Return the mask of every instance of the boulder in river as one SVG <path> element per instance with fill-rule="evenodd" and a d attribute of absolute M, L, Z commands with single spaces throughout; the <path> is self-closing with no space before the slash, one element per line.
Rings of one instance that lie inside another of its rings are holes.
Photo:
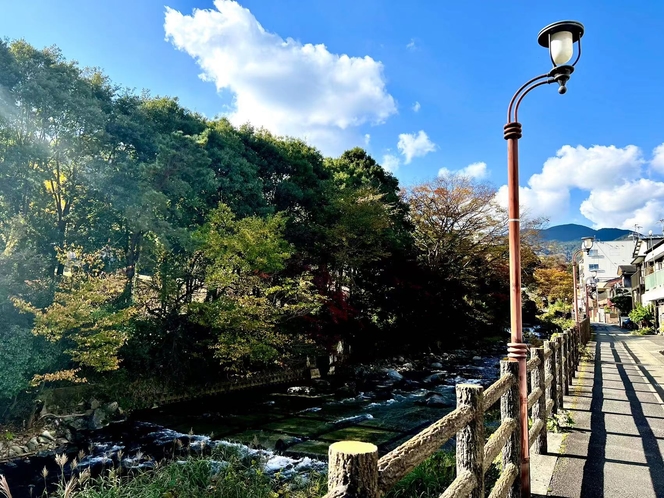
<path fill-rule="evenodd" d="M 48 441 L 54 441 L 55 439 L 55 438 L 48 430 L 44 430 L 40 435 L 39 437 L 44 439 Z"/>
<path fill-rule="evenodd" d="M 423 383 L 428 384 L 434 384 L 441 383 L 445 381 L 447 372 L 438 372 L 440 373 L 435 373 L 423 379 Z"/>
<path fill-rule="evenodd" d="M 9 457 L 11 458 L 19 456 L 27 452 L 23 450 L 23 448 L 17 445 L 14 445 L 9 448 Z"/>
<path fill-rule="evenodd" d="M 434 407 L 439 408 L 448 407 L 452 406 L 452 402 L 441 395 L 437 393 L 428 393 L 425 400 L 424 404 L 429 407 Z"/>
<path fill-rule="evenodd" d="M 315 394 L 316 392 L 315 388 L 314 388 L 310 386 L 294 386 L 288 388 L 287 391 L 288 394 L 311 395 Z"/>
<path fill-rule="evenodd" d="M 443 367 L 443 365 L 439 362 L 434 362 L 430 364 L 430 368 L 435 369 L 442 369 Z"/>
<path fill-rule="evenodd" d="M 397 382 L 403 380 L 403 376 L 399 372 L 394 369 L 384 369 L 385 376 L 389 379 L 395 382 Z"/>
<path fill-rule="evenodd" d="M 37 451 L 40 445 L 40 444 L 37 437 L 33 437 L 28 441 L 27 446 L 30 451 Z"/>

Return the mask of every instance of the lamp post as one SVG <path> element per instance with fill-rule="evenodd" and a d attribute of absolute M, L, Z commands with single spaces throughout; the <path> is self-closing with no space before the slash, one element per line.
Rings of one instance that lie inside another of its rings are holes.
<path fill-rule="evenodd" d="M 523 98 L 534 88 L 547 84 L 558 83 L 558 92 L 563 95 L 567 90 L 566 85 L 581 54 L 581 38 L 584 33 L 584 25 L 575 21 L 560 21 L 544 27 L 538 35 L 538 43 L 548 49 L 553 68 L 547 73 L 531 79 L 518 89 L 509 103 L 507 115 L 507 123 L 504 127 L 504 137 L 507 141 L 508 177 L 508 208 L 511 318 L 511 341 L 508 345 L 508 359 L 519 362 L 519 380 L 521 427 L 521 451 L 522 461 L 520 475 L 521 497 L 530 498 L 530 474 L 528 408 L 528 393 L 526 368 L 527 346 L 523 343 L 522 324 L 520 239 L 519 197 L 518 184 L 518 141 L 522 135 L 522 127 L 518 120 L 518 111 Z M 567 65 L 574 54 L 574 43 L 577 43 L 577 57 L 573 64 Z"/>
<path fill-rule="evenodd" d="M 598 305 L 598 292 L 597 287 L 598 279 L 596 278 L 598 273 L 595 269 L 591 273 L 592 284 L 590 288 L 594 290 L 593 316 L 593 317 L 596 322 L 599 320 Z"/>
<path fill-rule="evenodd" d="M 577 256 L 584 250 L 588 255 L 594 244 L 594 237 L 582 237 L 582 247 L 574 252 L 572 260 L 573 269 L 574 301 L 574 313 L 577 330 L 579 330 L 579 326 L 580 322 L 579 317 L 578 294 L 578 284 L 579 278 Z M 586 312 L 587 310 L 587 303 L 586 305 Z"/>

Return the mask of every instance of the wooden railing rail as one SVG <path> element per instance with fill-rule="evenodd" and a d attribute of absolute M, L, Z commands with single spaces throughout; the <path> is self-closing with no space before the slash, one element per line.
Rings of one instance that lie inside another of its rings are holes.
<path fill-rule="evenodd" d="M 481 498 L 485 496 L 484 475 L 496 458 L 502 453 L 502 471 L 489 495 L 490 498 L 520 498 L 522 485 L 518 477 L 521 463 L 519 391 L 517 383 L 518 362 L 502 360 L 500 378 L 485 390 L 480 385 L 460 384 L 456 386 L 457 408 L 378 460 L 378 450 L 373 444 L 345 441 L 330 445 L 329 458 L 328 494 L 323 498 L 377 498 L 383 495 L 422 462 L 438 451 L 443 444 L 456 435 L 457 476 L 440 498 L 468 497 Z M 528 436 L 533 453 L 547 453 L 547 418 L 563 409 L 563 393 L 567 393 L 580 359 L 580 350 L 590 337 L 589 320 L 585 319 L 578 327 L 557 335 L 538 348 L 531 348 L 531 358 L 527 363 L 527 371 L 530 375 L 528 406 L 532 423 Z M 501 424 L 487 440 L 484 436 L 484 413 L 495 404 L 500 400 Z"/>

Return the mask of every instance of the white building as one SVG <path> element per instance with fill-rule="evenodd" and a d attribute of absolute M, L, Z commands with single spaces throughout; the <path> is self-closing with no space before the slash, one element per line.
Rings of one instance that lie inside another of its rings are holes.
<path fill-rule="evenodd" d="M 580 271 L 584 279 L 584 281 L 591 276 L 593 271 L 597 272 L 596 277 L 600 283 L 615 279 L 619 276 L 617 268 L 621 265 L 626 265 L 632 263 L 635 244 L 634 240 L 604 242 L 596 240 L 588 254 L 584 251 L 580 267 Z"/>
<path fill-rule="evenodd" d="M 591 284 L 596 292 L 589 300 L 590 313 L 595 320 L 607 321 L 604 315 L 604 307 L 607 303 L 608 294 L 607 284 L 613 285 L 615 280 L 620 277 L 619 266 L 630 265 L 634 258 L 635 240 L 629 240 L 612 241 L 604 242 L 595 240 L 590 253 L 582 252 L 582 259 L 579 264 L 579 280 L 581 288 L 585 290 L 585 284 Z M 583 290 L 579 300 L 584 300 Z M 581 302 L 581 307 L 585 307 Z"/>

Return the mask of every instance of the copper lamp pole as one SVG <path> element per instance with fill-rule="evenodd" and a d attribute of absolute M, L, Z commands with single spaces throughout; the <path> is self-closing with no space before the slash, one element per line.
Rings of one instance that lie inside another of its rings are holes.
<path fill-rule="evenodd" d="M 520 394 L 521 436 L 521 464 L 519 484 L 522 498 L 530 498 L 530 472 L 528 410 L 528 392 L 526 367 L 527 345 L 523 343 L 522 321 L 521 286 L 520 231 L 518 164 L 518 141 L 522 135 L 522 127 L 518 120 L 518 111 L 523 98 L 534 88 L 547 84 L 559 83 L 558 92 L 563 95 L 566 91 L 566 85 L 581 54 L 580 40 L 584 32 L 583 24 L 573 21 L 562 21 L 550 25 L 541 30 L 538 36 L 538 43 L 548 49 L 554 67 L 548 73 L 535 77 L 522 86 L 515 94 L 509 104 L 507 118 L 507 123 L 504 127 L 504 137 L 507 141 L 508 177 L 508 208 L 511 324 L 511 341 L 508 345 L 508 359 L 519 363 L 518 381 Z M 573 45 L 576 41 L 577 45 L 577 57 L 573 65 L 567 65 L 573 54 Z"/>
<path fill-rule="evenodd" d="M 579 317 L 578 295 L 579 275 L 577 257 L 584 250 L 588 255 L 594 244 L 594 237 L 582 237 L 582 248 L 574 252 L 572 260 L 573 270 L 574 299 L 574 314 L 577 331 L 580 332 L 579 326 L 580 322 Z M 586 298 L 586 314 L 588 310 L 587 307 L 587 295 Z"/>

